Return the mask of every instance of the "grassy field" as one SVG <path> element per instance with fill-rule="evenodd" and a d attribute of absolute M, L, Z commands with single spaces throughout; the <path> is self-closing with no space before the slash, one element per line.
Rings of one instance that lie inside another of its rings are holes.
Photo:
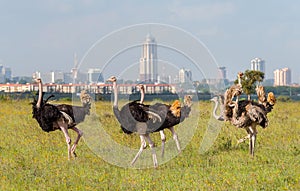
<path fill-rule="evenodd" d="M 251 158 L 248 153 L 248 142 L 236 146 L 237 139 L 245 136 L 245 131 L 227 124 L 215 129 L 209 129 L 217 136 L 211 147 L 205 152 L 200 152 L 200 147 L 207 132 L 208 123 L 212 121 L 211 117 L 212 103 L 208 102 L 200 102 L 194 106 L 192 120 L 187 120 L 185 125 L 177 127 L 177 131 L 184 150 L 177 156 L 165 156 L 171 160 L 158 158 L 160 165 L 157 169 L 150 168 L 134 169 L 127 166 L 133 156 L 120 152 L 116 153 L 108 146 L 107 137 L 119 144 L 134 149 L 138 149 L 140 142 L 139 137 L 134 134 L 129 136 L 122 133 L 112 113 L 110 102 L 98 102 L 94 104 L 93 115 L 88 118 L 87 122 L 78 126 L 86 133 L 76 149 L 78 157 L 74 160 L 67 161 L 66 143 L 62 132 L 58 131 L 48 133 L 44 132 L 32 118 L 30 101 L 20 100 L 22 101 L 0 101 L 1 108 L 0 113 L 0 190 L 300 190 L 300 102 L 288 103 L 278 103 L 269 115 L 270 125 L 266 129 L 258 128 L 259 131 L 255 157 Z M 148 147 L 137 164 L 143 166 L 142 160 L 148 166 L 147 158 L 151 160 Z M 172 150 L 177 153 L 169 132 L 167 136 L 170 148 L 166 148 L 166 154 Z M 159 134 L 155 134 L 151 136 L 158 145 L 157 154 L 160 152 L 159 147 L 160 143 Z M 124 166 L 113 165 L 113 160 L 120 161 L 124 160 Z M 70 131 L 73 140 L 76 135 Z M 103 152 L 111 157 L 102 156 Z M 100 123 L 102 131 L 97 128 Z M 124 159 L 118 157 L 125 155 Z M 97 121 L 92 125 L 93 121 Z"/>

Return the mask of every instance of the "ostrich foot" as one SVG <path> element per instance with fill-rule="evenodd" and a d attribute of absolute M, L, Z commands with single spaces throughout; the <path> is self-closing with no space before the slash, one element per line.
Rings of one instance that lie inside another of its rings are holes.
<path fill-rule="evenodd" d="M 77 144 L 74 144 L 71 149 L 71 151 L 72 157 L 76 158 L 77 157 L 77 153 L 76 155 L 75 151 Z"/>
<path fill-rule="evenodd" d="M 72 152 L 72 157 L 76 158 L 77 156 L 78 155 L 74 152 Z"/>

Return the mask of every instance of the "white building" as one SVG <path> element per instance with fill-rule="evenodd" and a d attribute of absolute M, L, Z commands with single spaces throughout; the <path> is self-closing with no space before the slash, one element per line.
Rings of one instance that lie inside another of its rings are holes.
<path fill-rule="evenodd" d="M 7 81 L 7 80 L 11 80 L 12 78 L 12 73 L 11 68 L 7 67 L 5 67 L 2 65 L 0 65 L 0 83 L 3 83 Z"/>
<path fill-rule="evenodd" d="M 61 71 L 52 71 L 48 73 L 44 73 L 42 76 L 42 80 L 43 78 L 44 83 L 56 83 L 60 82 L 61 84 L 64 80 L 64 73 Z"/>
<path fill-rule="evenodd" d="M 157 58 L 157 45 L 155 39 L 149 34 L 148 34 L 142 48 L 142 56 L 140 59 L 139 77 L 140 81 L 155 82 L 157 82 L 158 73 Z"/>
<path fill-rule="evenodd" d="M 285 68 L 281 69 L 276 69 L 274 72 L 274 86 L 286 86 L 291 85 L 291 70 L 288 68 Z"/>
<path fill-rule="evenodd" d="M 264 73 L 265 73 L 265 61 L 260 58 L 255 58 L 251 60 L 251 70 L 260 71 Z"/>
<path fill-rule="evenodd" d="M 226 67 L 218 67 L 218 71 L 219 79 L 224 79 L 222 80 L 227 79 L 226 71 Z"/>
<path fill-rule="evenodd" d="M 191 70 L 185 69 L 183 68 L 179 70 L 179 81 L 180 83 L 191 82 L 192 80 L 192 74 Z"/>
<path fill-rule="evenodd" d="M 88 83 L 95 83 L 104 82 L 103 76 L 100 69 L 88 69 L 88 74 L 87 72 L 88 79 Z"/>

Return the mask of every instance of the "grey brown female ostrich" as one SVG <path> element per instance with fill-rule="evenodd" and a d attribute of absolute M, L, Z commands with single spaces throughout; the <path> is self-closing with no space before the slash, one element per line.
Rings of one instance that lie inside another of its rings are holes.
<path fill-rule="evenodd" d="M 33 116 L 37 121 L 42 129 L 47 132 L 58 130 L 60 130 L 64 133 L 66 140 L 68 148 L 68 158 L 69 160 L 72 154 L 76 158 L 75 150 L 79 140 L 83 133 L 76 127 L 77 123 L 83 121 L 85 115 L 88 114 L 86 107 L 80 107 L 76 106 L 71 109 L 72 106 L 69 106 L 65 104 L 59 105 L 54 105 L 47 103 L 48 99 L 54 96 L 50 96 L 50 97 L 44 101 L 43 98 L 42 87 L 42 83 L 41 79 L 35 79 L 38 84 L 39 88 L 38 100 L 34 99 L 33 103 L 32 101 Z M 68 129 L 74 130 L 78 135 L 72 147 L 71 146 L 71 139 L 68 133 Z M 85 101 L 88 109 L 91 106 Z"/>
<path fill-rule="evenodd" d="M 136 101 L 130 102 L 125 105 L 119 111 L 118 104 L 118 100 L 117 79 L 113 76 L 107 80 L 113 83 L 114 97 L 113 112 L 121 126 L 124 133 L 130 134 L 135 132 L 139 134 L 141 139 L 141 145 L 140 149 L 134 158 L 131 163 L 133 165 L 140 155 L 145 148 L 146 144 L 145 139 L 148 138 L 149 145 L 152 151 L 152 155 L 154 164 L 154 167 L 158 167 L 156 154 L 154 148 L 154 144 L 149 135 L 151 133 L 160 131 L 166 128 L 170 128 L 175 125 L 182 121 L 181 116 L 187 116 L 190 112 L 190 108 L 183 111 L 181 111 L 180 103 L 177 99 L 173 104 L 169 106 L 162 104 L 158 103 L 150 106 L 139 103 Z"/>
<path fill-rule="evenodd" d="M 234 103 L 232 100 L 234 96 L 240 95 L 241 89 L 243 87 L 234 85 L 227 90 L 224 96 L 224 99 L 218 100 L 217 96 L 210 100 L 216 103 L 213 111 L 213 115 L 217 120 L 224 121 L 229 121 L 233 125 L 240 128 L 244 128 L 247 132 L 247 136 L 239 140 L 238 143 L 244 142 L 246 139 L 250 139 L 249 144 L 249 150 L 251 155 L 254 156 L 254 151 L 257 132 L 256 126 L 258 125 L 265 129 L 268 125 L 267 113 L 271 112 L 276 101 L 274 94 L 271 91 L 266 99 L 264 90 L 262 86 L 256 89 L 258 97 L 260 101 L 259 103 L 255 102 L 252 100 L 243 100 L 241 101 L 237 99 Z M 216 110 L 221 102 L 221 111 L 219 115 L 216 114 Z"/>

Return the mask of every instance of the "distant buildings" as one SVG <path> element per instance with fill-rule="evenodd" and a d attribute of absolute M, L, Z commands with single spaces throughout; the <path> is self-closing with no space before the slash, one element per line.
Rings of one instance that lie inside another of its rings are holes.
<path fill-rule="evenodd" d="M 286 86 L 291 85 L 291 70 L 288 68 L 285 68 L 281 69 L 276 69 L 274 72 L 274 86 Z"/>
<path fill-rule="evenodd" d="M 11 80 L 12 78 L 12 72 L 10 68 L 9 67 L 5 67 L 2 65 L 0 65 L 0 83 L 4 83 Z"/>
<path fill-rule="evenodd" d="M 226 68 L 226 67 L 218 67 L 218 78 L 223 80 L 227 79 L 226 71 L 227 73 Z"/>
<path fill-rule="evenodd" d="M 103 76 L 100 69 L 89 69 L 87 73 L 87 77 L 88 83 L 95 83 L 104 82 Z"/>
<path fill-rule="evenodd" d="M 265 73 L 265 61 L 260 58 L 255 58 L 251 60 L 251 70 L 260 71 L 264 73 Z"/>
<path fill-rule="evenodd" d="M 192 74 L 191 70 L 183 68 L 179 70 L 179 83 L 193 82 L 192 81 Z"/>
<path fill-rule="evenodd" d="M 157 60 L 157 45 L 155 39 L 149 34 L 148 34 L 142 48 L 142 56 L 140 59 L 139 75 L 139 79 L 140 81 L 151 82 L 157 82 L 158 75 Z"/>
<path fill-rule="evenodd" d="M 33 73 L 32 77 L 35 78 L 42 78 L 44 83 L 78 83 L 82 84 L 83 83 L 88 84 L 103 83 L 104 81 L 102 73 L 100 69 L 94 68 L 90 68 L 92 69 L 88 69 L 87 73 L 76 72 L 76 79 L 74 79 L 74 76 L 72 72 L 68 73 L 65 73 L 61 71 L 52 71 L 47 73 L 43 73 L 43 74 L 37 71 L 38 72 Z"/>

